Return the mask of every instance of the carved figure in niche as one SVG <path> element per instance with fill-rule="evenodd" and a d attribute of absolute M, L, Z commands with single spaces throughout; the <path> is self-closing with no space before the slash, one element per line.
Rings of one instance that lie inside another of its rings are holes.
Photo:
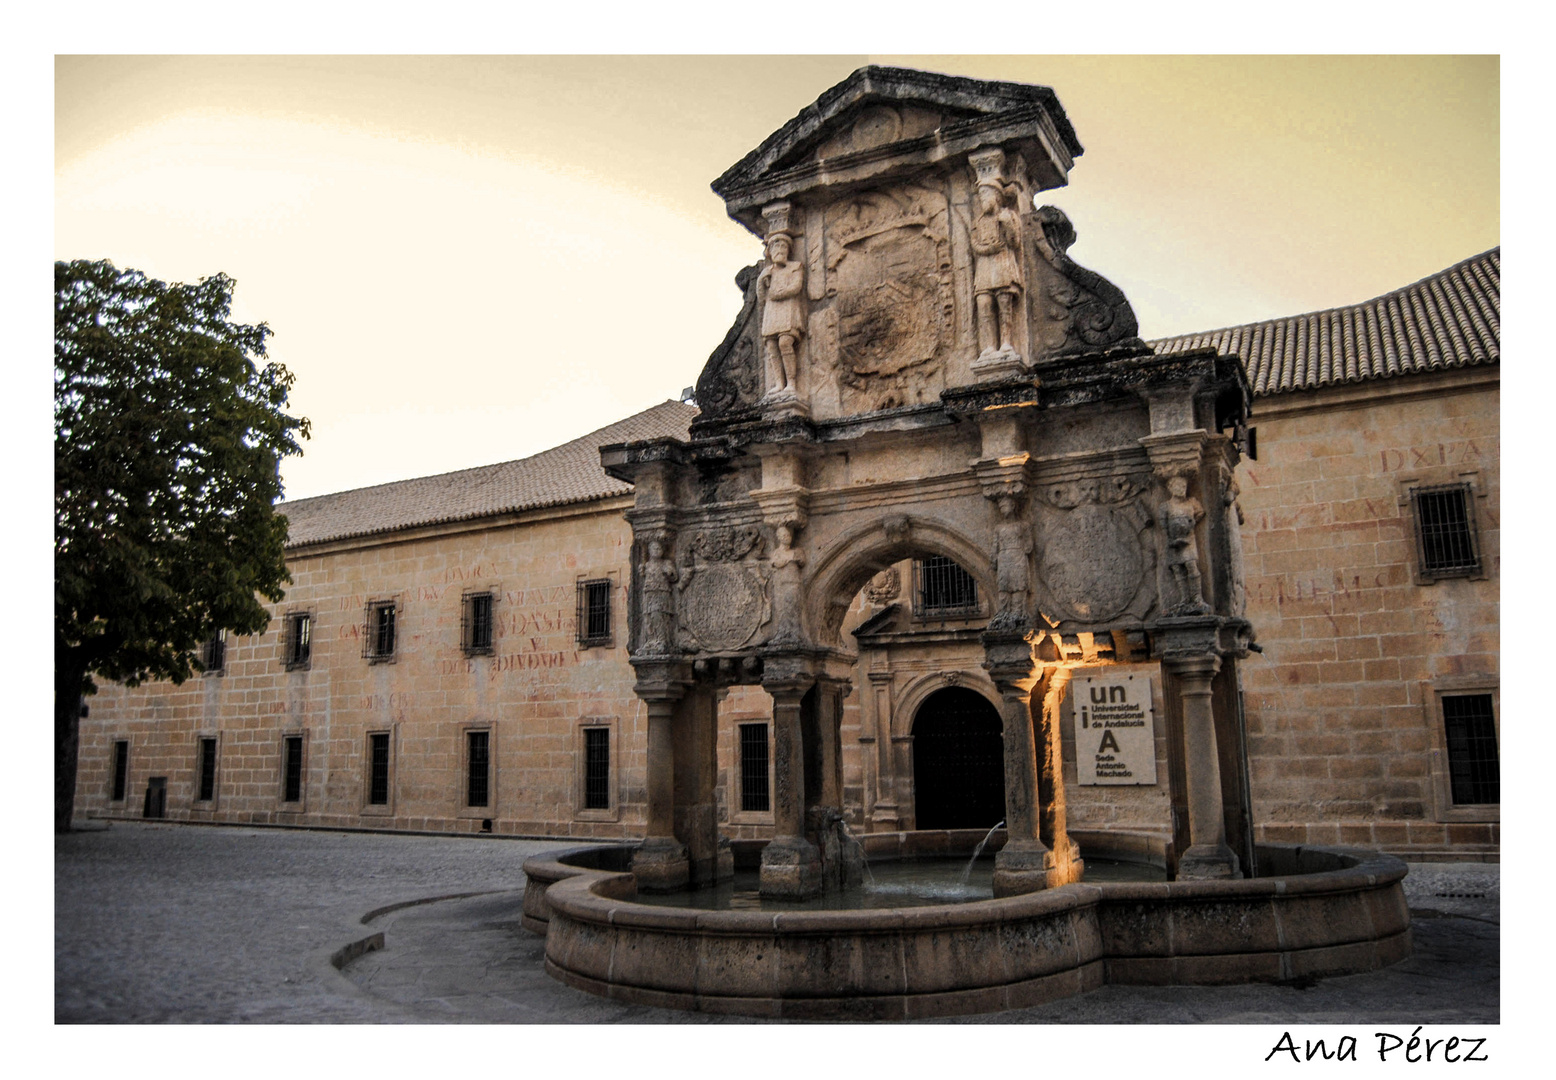
<path fill-rule="evenodd" d="M 793 238 L 786 231 L 776 231 L 767 237 L 768 265 L 760 272 L 759 285 L 766 293 L 761 326 L 766 362 L 766 378 L 769 398 L 795 396 L 797 392 L 798 351 L 805 332 L 806 317 L 804 297 L 805 269 L 803 262 L 789 260 Z"/>
<path fill-rule="evenodd" d="M 1025 620 L 1029 591 L 1029 561 L 1034 545 L 1030 528 L 1018 518 L 1016 500 L 1010 496 L 1001 496 L 998 501 L 998 507 L 1002 520 L 995 530 L 996 546 L 996 572 L 998 595 L 998 614 L 995 621 L 1003 623 Z"/>
<path fill-rule="evenodd" d="M 1229 569 L 1231 577 L 1232 614 L 1241 616 L 1246 613 L 1246 594 L 1244 562 L 1240 527 L 1246 522 L 1239 503 L 1240 488 L 1235 479 L 1230 479 L 1224 491 L 1223 500 L 1227 513 L 1227 526 L 1229 545 Z"/>
<path fill-rule="evenodd" d="M 995 180 L 979 182 L 977 190 L 978 214 L 971 226 L 971 245 L 975 256 L 974 291 L 981 359 L 1015 351 L 1013 343 L 1017 307 L 1023 286 L 1020 265 L 1020 228 L 1018 215 L 1008 204 L 1008 199 L 1017 189 Z"/>
<path fill-rule="evenodd" d="M 1159 511 L 1158 522 L 1164 537 L 1166 553 L 1165 562 L 1170 584 L 1175 594 L 1169 610 L 1176 614 L 1201 614 L 1210 610 L 1203 598 L 1202 580 L 1195 532 L 1197 524 L 1204 516 L 1204 509 L 1198 500 L 1188 495 L 1188 478 L 1181 474 L 1173 474 L 1166 480 L 1169 497 Z"/>
<path fill-rule="evenodd" d="M 671 652 L 675 637 L 675 584 L 680 575 L 673 561 L 665 556 L 663 542 L 651 539 L 647 558 L 640 567 L 640 580 L 644 637 L 639 649 L 646 654 L 662 654 Z"/>

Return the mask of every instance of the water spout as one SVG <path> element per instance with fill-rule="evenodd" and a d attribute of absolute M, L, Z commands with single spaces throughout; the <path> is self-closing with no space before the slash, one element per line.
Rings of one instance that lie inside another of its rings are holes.
<path fill-rule="evenodd" d="M 964 886 L 969 883 L 972 870 L 977 860 L 980 856 L 986 845 L 996 831 L 1006 824 L 1003 819 L 993 827 L 989 831 L 977 846 L 971 858 L 964 869 L 961 876 L 961 882 Z"/>
<path fill-rule="evenodd" d="M 875 884 L 874 876 L 870 868 L 867 854 L 860 840 L 854 836 L 848 828 L 845 820 L 840 817 L 836 821 L 844 840 L 852 843 L 859 851 L 862 867 L 866 877 L 871 885 Z"/>

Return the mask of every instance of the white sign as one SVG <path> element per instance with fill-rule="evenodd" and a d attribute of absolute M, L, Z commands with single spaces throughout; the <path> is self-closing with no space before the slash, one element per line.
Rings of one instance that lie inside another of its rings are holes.
<path fill-rule="evenodd" d="M 1078 785 L 1154 785 L 1156 781 L 1156 756 L 1151 681 L 1149 674 L 1077 676 L 1071 683 Z"/>

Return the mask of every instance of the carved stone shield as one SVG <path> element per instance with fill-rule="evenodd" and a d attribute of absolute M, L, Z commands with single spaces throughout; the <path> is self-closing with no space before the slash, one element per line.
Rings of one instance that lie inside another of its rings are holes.
<path fill-rule="evenodd" d="M 1111 508 L 1086 501 L 1071 509 L 1047 515 L 1040 570 L 1051 599 L 1066 617 L 1092 624 L 1110 621 L 1124 612 L 1137 594 L 1148 565 L 1133 524 Z"/>
<path fill-rule="evenodd" d="M 681 597 L 681 616 L 683 624 L 695 639 L 696 646 L 707 651 L 735 650 L 747 644 L 770 616 L 764 581 L 754 569 L 738 563 L 713 563 L 699 566 Z"/>

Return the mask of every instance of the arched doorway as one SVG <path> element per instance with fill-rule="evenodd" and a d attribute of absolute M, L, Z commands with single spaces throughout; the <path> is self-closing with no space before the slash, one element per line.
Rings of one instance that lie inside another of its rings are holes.
<path fill-rule="evenodd" d="M 917 829 L 991 828 L 1005 817 L 1005 802 L 1002 724 L 998 710 L 980 694 L 963 687 L 947 687 L 933 693 L 918 710 L 913 725 L 913 759 L 915 802 L 915 822 Z"/>

